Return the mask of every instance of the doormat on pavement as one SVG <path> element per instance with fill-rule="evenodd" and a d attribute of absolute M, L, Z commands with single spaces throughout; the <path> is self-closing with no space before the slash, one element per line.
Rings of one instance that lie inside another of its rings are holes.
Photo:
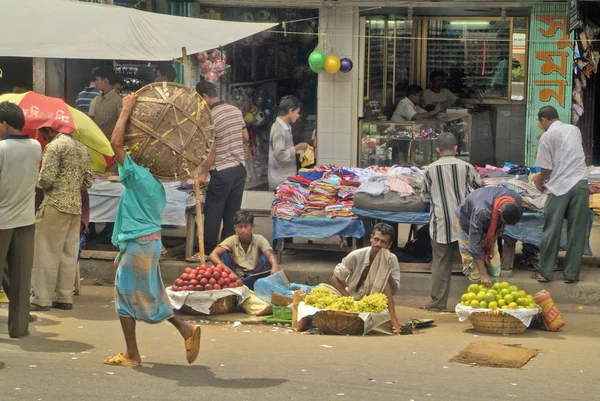
<path fill-rule="evenodd" d="M 533 358 L 538 354 L 538 350 L 522 347 L 518 344 L 504 344 L 492 342 L 485 342 L 483 341 L 470 344 L 463 350 L 449 361 L 479 366 L 503 368 L 520 368 Z"/>

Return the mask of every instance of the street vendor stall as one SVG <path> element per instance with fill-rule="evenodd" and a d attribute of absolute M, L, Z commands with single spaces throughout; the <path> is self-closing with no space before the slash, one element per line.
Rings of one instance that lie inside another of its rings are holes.
<path fill-rule="evenodd" d="M 284 248 L 291 249 L 307 249 L 341 251 L 350 251 L 357 248 L 356 239 L 364 237 L 365 233 L 363 223 L 351 212 L 354 196 L 361 183 L 368 177 L 376 173 L 379 169 L 340 168 L 325 166 L 318 166 L 312 169 L 301 169 L 297 176 L 290 177 L 277 188 L 271 212 L 273 219 L 273 240 L 279 240 L 293 238 L 308 238 L 310 242 L 302 244 L 279 241 L 278 248 L 280 259 Z M 311 239 L 323 239 L 337 236 L 341 237 L 340 245 L 313 244 Z M 352 238 L 352 246 L 344 246 L 343 237 Z"/>
<path fill-rule="evenodd" d="M 545 217 L 543 212 L 524 212 L 520 222 L 514 226 L 506 226 L 504 235 L 509 242 L 509 246 L 504 247 L 502 256 L 503 264 L 505 268 L 505 260 L 514 260 L 515 244 L 517 240 L 540 248 Z M 353 207 L 352 211 L 358 216 L 372 220 L 401 224 L 411 224 L 411 236 L 416 231 L 416 227 L 429 224 L 429 212 L 390 212 L 362 209 Z M 431 271 L 431 264 L 407 263 L 400 263 L 401 271 Z M 592 253 L 589 242 L 594 217 L 594 213 L 590 209 L 590 213 L 586 233 L 586 244 L 585 255 L 592 255 Z M 564 224 L 561 239 L 561 250 L 566 250 L 567 243 L 566 224 Z M 453 271 L 458 272 L 462 271 L 462 265 L 458 264 L 454 266 Z"/>

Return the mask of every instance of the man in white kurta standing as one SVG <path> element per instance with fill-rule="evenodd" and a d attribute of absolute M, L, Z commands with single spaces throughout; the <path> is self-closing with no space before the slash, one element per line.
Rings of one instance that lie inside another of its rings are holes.
<path fill-rule="evenodd" d="M 309 144 L 305 143 L 293 144 L 292 130 L 290 125 L 296 122 L 300 116 L 300 111 L 302 104 L 295 96 L 284 96 L 281 100 L 278 109 L 278 117 L 271 127 L 269 149 L 268 176 L 269 189 L 275 191 L 279 185 L 285 181 L 289 176 L 293 176 L 297 174 L 296 163 L 296 152 L 302 150 L 306 150 Z"/>
<path fill-rule="evenodd" d="M 564 268 L 564 283 L 574 283 L 579 281 L 580 267 L 585 247 L 587 222 L 589 211 L 589 191 L 587 177 L 587 171 L 580 130 L 575 126 L 561 122 L 556 109 L 551 106 L 544 106 L 538 113 L 538 120 L 545 132 L 541 137 L 537 153 L 536 165 L 543 169 L 534 179 L 536 187 L 541 191 L 548 190 L 548 197 L 544 210 L 546 218 L 542 234 L 542 240 L 540 252 L 540 271 L 534 276 L 539 282 L 546 282 L 552 280 L 556 257 L 559 251 L 563 220 L 567 219 L 567 236 L 568 242 Z"/>

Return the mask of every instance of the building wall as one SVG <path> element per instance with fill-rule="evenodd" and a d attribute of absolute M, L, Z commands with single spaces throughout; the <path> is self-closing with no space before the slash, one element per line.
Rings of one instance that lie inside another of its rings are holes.
<path fill-rule="evenodd" d="M 325 72 L 320 73 L 318 83 L 317 142 L 317 163 L 322 164 L 334 164 L 340 166 L 351 166 L 356 164 L 357 138 L 358 127 L 357 121 L 359 64 L 358 59 L 358 38 L 352 36 L 358 33 L 359 16 L 357 7 L 333 7 L 320 10 L 319 30 L 333 35 L 332 40 L 335 53 L 338 57 L 349 57 L 354 62 L 354 69 L 349 73 L 343 73 L 329 74 Z"/>

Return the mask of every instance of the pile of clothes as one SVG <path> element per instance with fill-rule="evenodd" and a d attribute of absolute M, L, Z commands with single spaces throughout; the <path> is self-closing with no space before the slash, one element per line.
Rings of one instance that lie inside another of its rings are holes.
<path fill-rule="evenodd" d="M 488 165 L 484 167 L 475 167 L 480 175 L 485 186 L 505 187 L 514 191 L 521 196 L 524 208 L 534 212 L 543 211 L 547 198 L 547 194 L 539 191 L 531 181 L 534 175 L 540 171 L 540 167 L 529 167 L 521 165 L 515 165 L 507 162 L 500 168 Z"/>
<path fill-rule="evenodd" d="M 271 216 L 283 219 L 291 219 L 295 217 L 310 218 L 357 219 L 351 210 L 353 206 L 353 199 L 361 184 L 380 174 L 387 172 L 387 168 L 371 167 L 365 169 L 355 168 L 338 168 L 331 166 L 317 166 L 312 169 L 301 169 L 297 176 L 290 176 L 285 182 L 278 186 L 271 211 Z"/>
<path fill-rule="evenodd" d="M 376 174 L 370 177 L 368 181 L 362 183 L 356 192 L 368 194 L 374 196 L 383 195 L 391 191 L 396 193 L 403 198 L 412 195 L 419 195 L 423 189 L 424 177 L 424 171 L 415 166 L 393 166 L 383 173 Z"/>

